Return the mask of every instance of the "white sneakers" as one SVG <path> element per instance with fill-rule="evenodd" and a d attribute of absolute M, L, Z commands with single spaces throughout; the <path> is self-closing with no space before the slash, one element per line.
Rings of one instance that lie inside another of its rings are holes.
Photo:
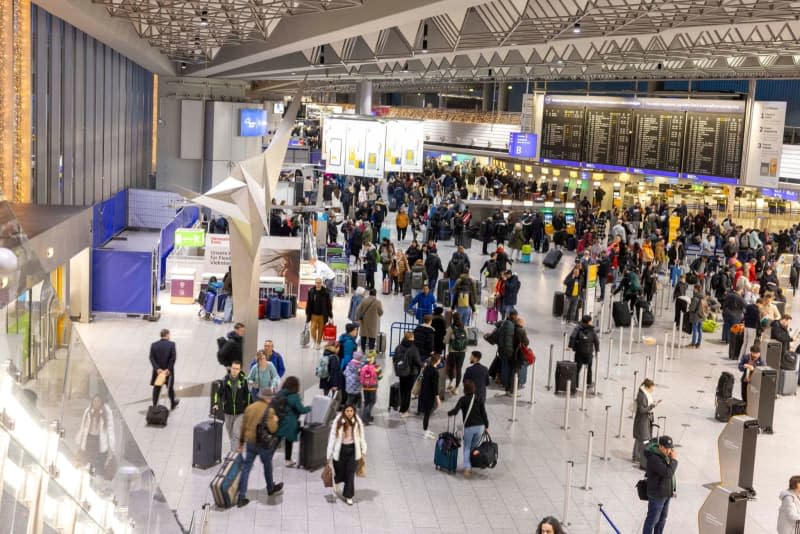
<path fill-rule="evenodd" d="M 287 460 L 285 464 L 287 468 L 292 468 L 296 466 L 297 464 L 295 461 L 291 460 Z"/>
<path fill-rule="evenodd" d="M 434 439 L 437 437 L 436 436 L 432 431 L 426 430 L 423 435 L 424 439 Z"/>
<path fill-rule="evenodd" d="M 400 413 L 400 417 L 402 418 L 406 418 L 411 417 L 412 414 L 411 413 L 407 411 L 407 412 Z"/>
<path fill-rule="evenodd" d="M 347 505 L 352 506 L 354 503 L 353 499 L 351 498 L 347 498 L 345 501 Z"/>

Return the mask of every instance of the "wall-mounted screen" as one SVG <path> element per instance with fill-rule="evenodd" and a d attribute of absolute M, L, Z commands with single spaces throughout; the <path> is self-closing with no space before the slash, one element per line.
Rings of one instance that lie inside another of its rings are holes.
<path fill-rule="evenodd" d="M 243 137 L 248 137 L 265 136 L 267 132 L 267 111 L 263 109 L 240 109 L 240 128 L 239 135 Z"/>
<path fill-rule="evenodd" d="M 283 115 L 283 114 L 285 110 L 285 106 L 283 102 L 275 102 L 273 105 L 273 113 L 277 115 Z"/>
<path fill-rule="evenodd" d="M 523 132 L 511 132 L 509 136 L 509 156 L 519 158 L 536 158 L 537 136 L 535 133 Z"/>

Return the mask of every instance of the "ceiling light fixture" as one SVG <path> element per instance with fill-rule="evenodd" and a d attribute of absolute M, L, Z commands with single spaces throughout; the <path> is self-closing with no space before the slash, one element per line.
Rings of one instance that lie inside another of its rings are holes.
<path fill-rule="evenodd" d="M 508 90 L 512 90 L 513 88 L 513 86 L 512 85 L 508 85 L 507 88 Z"/>
<path fill-rule="evenodd" d="M 573 29 L 573 33 L 580 33 L 581 31 L 581 24 L 578 22 L 577 21 L 574 25 Z"/>

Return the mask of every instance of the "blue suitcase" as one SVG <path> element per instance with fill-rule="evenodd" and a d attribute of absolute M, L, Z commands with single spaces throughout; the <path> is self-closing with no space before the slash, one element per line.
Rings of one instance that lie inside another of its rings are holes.
<path fill-rule="evenodd" d="M 386 226 L 382 226 L 380 230 L 379 237 L 380 241 L 383 241 L 383 239 L 390 239 L 390 228 Z"/>
<path fill-rule="evenodd" d="M 450 432 L 446 432 L 439 435 L 436 443 L 434 457 L 434 464 L 437 469 L 455 473 L 457 469 L 459 448 L 452 443 L 452 440 L 457 440 Z"/>
<path fill-rule="evenodd" d="M 521 259 L 522 263 L 531 263 L 531 254 L 521 254 Z"/>
<path fill-rule="evenodd" d="M 224 312 L 225 306 L 226 301 L 228 297 L 228 294 L 224 293 L 220 293 L 217 298 L 217 303 L 216 307 L 218 312 Z"/>
<path fill-rule="evenodd" d="M 279 298 L 275 297 L 269 297 L 267 305 L 267 309 L 268 319 L 272 321 L 277 321 L 281 319 L 281 302 Z"/>
<path fill-rule="evenodd" d="M 280 300 L 280 308 L 281 318 L 286 319 L 292 317 L 292 305 L 291 301 L 287 299 L 282 299 L 284 300 Z"/>

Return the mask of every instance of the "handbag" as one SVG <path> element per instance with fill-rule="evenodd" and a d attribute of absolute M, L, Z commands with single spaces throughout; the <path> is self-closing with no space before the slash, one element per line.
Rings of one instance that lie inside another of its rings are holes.
<path fill-rule="evenodd" d="M 745 328 L 744 323 L 739 323 L 732 325 L 730 328 L 730 332 L 735 335 L 739 335 L 743 333 Z"/>
<path fill-rule="evenodd" d="M 529 366 L 535 364 L 535 355 L 533 351 L 530 346 L 526 346 L 520 342 L 518 350 L 520 351 L 520 353 L 525 359 Z"/>
<path fill-rule="evenodd" d="M 153 384 L 155 387 L 159 387 L 164 385 L 165 384 L 167 380 L 167 376 L 168 376 L 166 371 L 160 371 L 162 372 L 158 373 L 155 379 Z"/>
<path fill-rule="evenodd" d="M 330 463 L 326 463 L 321 474 L 321 478 L 323 482 L 324 488 L 329 488 L 333 487 L 334 483 L 333 476 L 333 470 Z"/>
<path fill-rule="evenodd" d="M 496 443 L 492 441 L 488 432 L 484 431 L 477 446 L 472 449 L 470 453 L 470 464 L 476 468 L 493 468 L 497 465 L 499 449 Z"/>
<path fill-rule="evenodd" d="M 427 365 L 427 361 L 425 365 L 418 375 L 412 387 L 411 394 L 412 397 L 418 397 L 421 390 L 423 374 L 425 368 L 428 364 Z"/>
<path fill-rule="evenodd" d="M 640 479 L 636 484 L 636 488 L 639 499 L 643 501 L 648 501 L 647 490 L 647 479 Z"/>
<path fill-rule="evenodd" d="M 364 456 L 362 454 L 362 456 L 359 460 L 356 475 L 360 477 L 365 477 L 366 475 L 366 461 Z"/>

